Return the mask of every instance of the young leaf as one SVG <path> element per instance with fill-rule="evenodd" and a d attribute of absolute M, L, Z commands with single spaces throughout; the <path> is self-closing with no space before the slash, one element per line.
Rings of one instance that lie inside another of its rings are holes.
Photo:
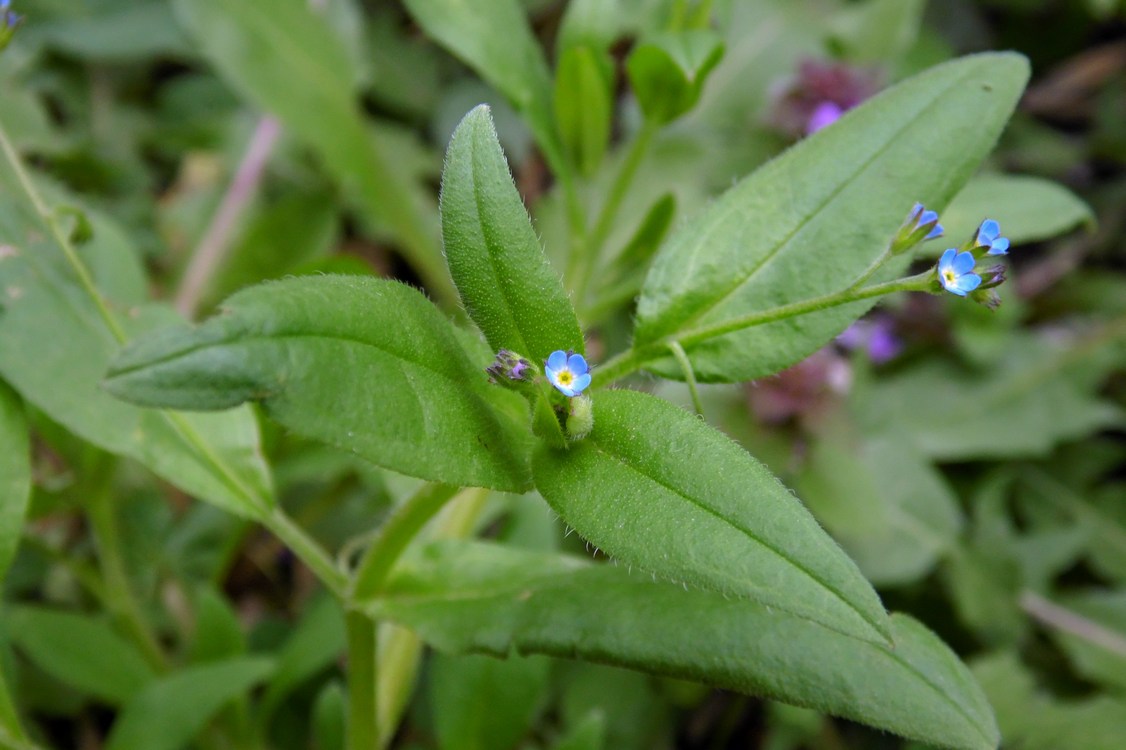
<path fill-rule="evenodd" d="M 487 107 L 482 105 L 469 112 L 455 131 L 449 147 L 443 177 L 441 200 L 442 230 L 449 269 L 466 308 L 494 350 L 508 348 L 541 364 L 556 349 L 583 351 L 583 341 L 577 319 L 557 275 L 549 265 L 511 177 Z"/>
<path fill-rule="evenodd" d="M 563 144 L 572 162 L 583 176 L 591 176 L 601 163 L 609 142 L 613 102 L 612 64 L 607 53 L 586 45 L 566 47 L 560 55 L 557 65 L 554 95 L 555 114 Z"/>
<path fill-rule="evenodd" d="M 205 410 L 226 408 L 250 400 L 260 401 L 269 415 L 294 432 L 339 446 L 394 471 L 446 483 L 522 491 L 529 487 L 527 411 L 520 396 L 488 385 L 483 369 L 487 361 L 472 362 L 450 322 L 418 291 L 400 283 L 359 277 L 297 277 L 250 288 L 231 297 L 224 306 L 225 312 L 194 328 L 167 328 L 125 349 L 113 364 L 104 386 L 112 393 L 138 404 Z"/>
<path fill-rule="evenodd" d="M 390 581 L 384 597 L 367 605 L 370 612 L 415 629 L 429 644 L 449 652 L 481 652 L 505 657 L 514 651 L 594 660 L 697 681 L 811 707 L 942 747 L 991 750 L 1000 740 L 987 702 L 968 671 L 938 638 L 906 615 L 893 615 L 889 621 L 894 647 L 858 639 L 762 603 L 652 580 L 648 575 L 632 575 L 620 566 L 590 564 L 576 558 L 519 551 L 488 544 L 447 542 L 426 546 L 417 559 L 402 563 Z"/>
<path fill-rule="evenodd" d="M 616 558 L 664 578 L 755 601 L 806 618 L 851 636 L 883 643 L 889 636 L 888 618 L 877 595 L 852 562 L 786 488 L 770 472 L 735 443 L 688 412 L 650 395 L 629 391 L 607 391 L 594 394 L 594 432 L 565 451 L 541 448 L 533 460 L 536 486 L 555 511 L 584 538 Z"/>
<path fill-rule="evenodd" d="M 530 27 L 522 5 L 516 0 L 492 0 L 480 3 L 467 3 L 460 0 L 405 0 L 407 10 L 428 36 L 463 61 L 487 82 L 504 95 L 516 110 L 522 114 L 555 173 L 562 173 L 566 165 L 552 115 L 552 89 L 551 76 L 543 52 Z"/>
<path fill-rule="evenodd" d="M 647 119 L 658 124 L 668 123 L 689 111 L 699 99 L 708 75 L 721 59 L 724 48 L 719 35 L 707 30 L 689 30 L 654 35 L 637 45 L 627 61 L 627 69 L 633 90 Z"/>
<path fill-rule="evenodd" d="M 106 750 L 176 750 L 186 745 L 223 706 L 266 678 L 274 667 L 272 660 L 260 657 L 242 657 L 183 669 L 150 684 L 126 705 L 115 721 L 106 746 Z"/>
<path fill-rule="evenodd" d="M 991 148 L 1020 95 L 1028 75 L 1027 60 L 1011 52 L 969 56 L 928 70 L 875 97 L 748 176 L 670 238 L 656 259 L 639 300 L 636 345 L 643 346 L 682 338 L 701 326 L 722 323 L 744 315 L 846 289 L 879 256 L 915 200 L 937 211 L 945 207 Z M 747 329 L 685 346 L 699 380 L 734 382 L 774 373 L 815 351 L 871 306 L 860 302 Z M 670 355 L 649 367 L 663 376 L 682 379 L 681 369 Z M 888 272 L 902 270 L 903 262 L 892 265 Z"/>
<path fill-rule="evenodd" d="M 5 384 L 0 380 L 0 582 L 2 582 L 17 550 L 31 493 L 31 461 L 28 428 L 20 398 Z"/>
<path fill-rule="evenodd" d="M 113 705 L 125 704 L 155 677 L 154 672 L 134 646 L 119 635 L 106 621 L 87 615 L 44 608 L 25 606 L 8 612 L 5 617 L 12 640 L 34 664 L 58 680 Z"/>

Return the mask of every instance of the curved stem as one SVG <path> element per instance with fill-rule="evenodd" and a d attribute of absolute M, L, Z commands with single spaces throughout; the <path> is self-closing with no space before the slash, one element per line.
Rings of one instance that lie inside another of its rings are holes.
<path fill-rule="evenodd" d="M 69 238 L 60 225 L 57 217 L 48 207 L 29 176 L 5 129 L 0 123 L 0 147 L 13 170 L 22 188 L 36 211 L 63 252 L 84 291 L 88 294 L 94 303 L 100 316 L 118 343 L 123 344 L 126 340 L 126 335 L 99 292 L 85 265 L 78 256 Z"/>
<path fill-rule="evenodd" d="M 622 202 L 649 147 L 658 129 L 657 125 L 647 120 L 632 141 L 616 176 L 610 188 L 592 231 L 584 243 L 572 257 L 568 275 L 573 289 L 576 302 L 582 307 L 586 290 L 603 245 L 613 227 Z"/>
<path fill-rule="evenodd" d="M 694 372 L 690 361 L 686 353 L 680 343 L 676 341 L 670 341 L 667 346 L 677 360 L 685 376 L 697 416 L 703 417 L 703 409 L 701 400 L 699 394 Z"/>
<path fill-rule="evenodd" d="M 850 288 L 841 291 L 739 316 L 719 323 L 702 326 L 658 339 L 651 343 L 630 349 L 610 359 L 593 373 L 594 386 L 604 385 L 642 369 L 646 363 L 667 355 L 669 345 L 674 342 L 683 348 L 734 332 L 850 303 L 901 291 L 925 291 L 933 275 L 933 268 L 916 275 L 857 289 Z"/>
<path fill-rule="evenodd" d="M 396 561 L 425 525 L 458 491 L 457 487 L 435 483 L 425 485 L 399 507 L 383 525 L 375 539 L 360 561 L 351 587 L 350 598 L 354 603 L 379 595 L 388 574 Z"/>
<path fill-rule="evenodd" d="M 318 578 L 335 596 L 344 600 L 348 587 L 348 576 L 336 566 L 327 552 L 289 517 L 281 508 L 275 508 L 260 521 L 287 546 Z"/>

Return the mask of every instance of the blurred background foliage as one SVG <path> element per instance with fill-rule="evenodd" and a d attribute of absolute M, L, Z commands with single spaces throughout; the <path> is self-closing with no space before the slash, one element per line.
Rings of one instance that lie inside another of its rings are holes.
<path fill-rule="evenodd" d="M 1007 746 L 1049 750 L 1119 750 L 1126 734 L 1126 7 L 1118 0 L 747 0 L 728 0 L 709 8 L 725 48 L 694 109 L 657 134 L 605 243 L 621 252 L 575 306 L 589 331 L 589 358 L 620 348 L 630 329 L 630 302 L 666 230 L 802 135 L 810 101 L 857 98 L 952 56 L 985 49 L 1016 49 L 1032 60 L 1033 81 L 993 157 L 942 218 L 956 244 L 988 213 L 1014 241 L 1011 276 L 995 313 L 950 296 L 892 299 L 831 346 L 777 376 L 741 385 L 703 387 L 705 415 L 778 473 L 856 560 L 890 606 L 925 621 L 969 662 L 994 706 Z M 527 0 L 522 7 L 556 74 L 556 117 L 574 107 L 572 85 L 605 113 L 606 128 L 563 139 L 565 155 L 545 154 L 511 81 L 483 78 L 459 60 L 492 54 L 500 72 L 525 63 L 503 45 L 477 50 L 453 3 L 343 0 L 43 0 L 17 8 L 27 19 L 0 62 L 0 117 L 57 202 L 83 206 L 95 230 L 82 251 L 109 297 L 133 307 L 154 296 L 199 319 L 235 290 L 269 278 L 326 272 L 390 276 L 424 286 L 438 303 L 457 312 L 440 255 L 436 191 L 446 142 L 466 110 L 487 101 L 537 230 L 561 272 L 568 244 L 566 207 L 549 161 L 564 157 L 578 166 L 578 199 L 598 207 L 643 119 L 623 66 L 636 40 L 700 9 L 679 0 Z M 34 408 L 34 489 L 28 525 L 4 585 L 0 658 L 16 707 L 36 741 L 51 747 L 207 747 L 342 748 L 343 613 L 275 538 L 155 479 L 136 462 L 115 463 Z M 810 711 L 602 666 L 541 658 L 431 656 L 426 657 L 394 747 L 461 749 L 840 748 L 907 747 L 908 743 Z M 345 557 L 414 482 L 263 424 L 265 451 L 282 504 L 325 545 Z M 105 505 L 126 552 L 121 573 L 134 587 L 174 664 L 153 665 L 104 610 L 95 530 L 79 510 Z M 476 532 L 518 547 L 585 552 L 536 498 L 488 495 Z M 638 385 L 687 406 L 684 386 L 641 380 Z M 582 45 L 597 52 L 595 70 L 561 56 Z"/>

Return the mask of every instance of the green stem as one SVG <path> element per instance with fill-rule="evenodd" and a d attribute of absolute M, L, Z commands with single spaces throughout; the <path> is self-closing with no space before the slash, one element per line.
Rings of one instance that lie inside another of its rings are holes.
<path fill-rule="evenodd" d="M 664 337 L 642 347 L 629 349 L 606 362 L 594 372 L 594 385 L 605 385 L 641 369 L 647 363 L 666 355 L 668 345 L 674 341 L 684 348 L 716 337 L 753 327 L 858 301 L 901 291 L 923 291 L 927 289 L 933 275 L 933 268 L 916 275 L 857 289 L 849 289 L 748 314 L 710 325 L 703 326 L 670 336 Z"/>
<path fill-rule="evenodd" d="M 260 521 L 287 546 L 320 580 L 333 594 L 342 600 L 346 597 L 348 586 L 348 576 L 336 566 L 326 551 L 302 529 L 280 508 L 275 508 Z"/>
<path fill-rule="evenodd" d="M 857 289 L 875 274 L 887 261 L 892 256 L 893 247 L 890 243 L 882 254 L 874 261 L 865 270 L 848 288 L 849 291 Z"/>
<path fill-rule="evenodd" d="M 30 178 L 5 129 L 0 123 L 0 147 L 15 173 L 20 184 L 33 206 L 61 249 L 76 275 L 84 291 L 91 297 L 108 329 L 119 343 L 125 343 L 126 337 L 124 331 L 112 314 L 90 275 L 58 221 L 57 217 L 48 207 Z"/>
<path fill-rule="evenodd" d="M 121 626 L 132 638 L 149 664 L 158 672 L 165 672 L 170 667 L 167 659 L 143 614 L 130 585 L 122 554 L 122 542 L 114 505 L 114 497 L 107 487 L 98 487 L 87 504 L 87 512 L 96 544 L 103 580 L 103 588 L 106 606 Z"/>
<path fill-rule="evenodd" d="M 426 524 L 458 491 L 457 487 L 435 483 L 431 483 L 424 486 L 402 504 L 383 525 L 379 533 L 360 561 L 352 584 L 350 599 L 354 602 L 362 601 L 379 595 L 387 576 L 402 553 Z"/>
<path fill-rule="evenodd" d="M 670 341 L 667 346 L 677 360 L 685 376 L 686 381 L 688 385 L 695 410 L 697 415 L 703 417 L 703 409 L 701 400 L 699 394 L 694 372 L 690 361 L 686 353 L 680 343 L 676 341 Z"/>
<path fill-rule="evenodd" d="M 573 255 L 568 275 L 578 304 L 583 305 L 586 289 L 604 243 L 613 227 L 622 202 L 658 129 L 657 125 L 647 119 L 632 141 L 606 198 L 592 231 L 579 253 Z"/>
<path fill-rule="evenodd" d="M 376 679 L 378 638 L 378 623 L 359 611 L 347 611 L 346 622 L 348 653 L 348 695 L 347 750 L 375 750 L 378 746 L 379 736 Z"/>

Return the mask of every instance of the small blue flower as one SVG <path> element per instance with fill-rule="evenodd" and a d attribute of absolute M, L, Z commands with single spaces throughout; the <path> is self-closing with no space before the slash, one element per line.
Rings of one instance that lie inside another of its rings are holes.
<path fill-rule="evenodd" d="M 924 241 L 941 237 L 944 231 L 942 226 L 938 222 L 938 216 L 937 212 L 925 209 L 923 203 L 916 203 L 913 208 L 908 221 L 913 221 L 915 228 L 920 229 L 930 227 L 929 231 L 923 238 Z"/>
<path fill-rule="evenodd" d="M 1010 245 L 1010 239 L 1000 236 L 999 222 L 987 218 L 980 226 L 976 234 L 975 243 L 976 247 L 989 247 L 987 255 L 1006 255 Z"/>
<path fill-rule="evenodd" d="M 22 22 L 23 17 L 9 10 L 10 6 L 10 0 L 0 0 L 0 50 L 4 49 L 11 39 L 17 26 Z"/>
<path fill-rule="evenodd" d="M 574 397 L 580 394 L 592 382 L 588 364 L 580 354 L 555 350 L 545 362 L 545 373 L 550 383 L 565 396 Z"/>
<path fill-rule="evenodd" d="M 953 248 L 945 250 L 938 263 L 937 270 L 939 281 L 946 290 L 952 293 L 963 297 L 978 287 L 982 281 L 981 277 L 971 272 L 976 262 L 972 252 L 960 252 Z"/>

